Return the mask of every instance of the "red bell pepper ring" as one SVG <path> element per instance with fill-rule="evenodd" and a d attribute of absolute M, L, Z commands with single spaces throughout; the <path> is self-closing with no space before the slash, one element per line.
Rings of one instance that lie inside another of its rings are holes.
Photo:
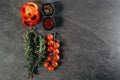
<path fill-rule="evenodd" d="M 22 17 L 22 21 L 23 25 L 27 27 L 31 27 L 35 25 L 40 21 L 41 17 L 41 15 L 38 9 L 38 5 L 37 4 L 32 2 L 28 2 L 28 3 L 22 6 L 20 10 L 20 12 Z"/>

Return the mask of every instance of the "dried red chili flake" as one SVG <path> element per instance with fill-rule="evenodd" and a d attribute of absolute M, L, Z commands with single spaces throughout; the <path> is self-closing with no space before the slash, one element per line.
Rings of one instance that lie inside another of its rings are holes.
<path fill-rule="evenodd" d="M 43 21 L 43 25 L 46 30 L 50 30 L 53 29 L 54 25 L 54 20 L 52 18 L 48 17 L 49 18 L 45 18 Z"/>

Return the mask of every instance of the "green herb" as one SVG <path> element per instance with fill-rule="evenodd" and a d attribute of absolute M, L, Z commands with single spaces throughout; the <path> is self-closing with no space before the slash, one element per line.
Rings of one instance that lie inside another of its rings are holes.
<path fill-rule="evenodd" d="M 24 38 L 25 46 L 26 55 L 26 59 L 28 63 L 28 78 L 31 79 L 33 78 L 34 74 L 37 74 L 38 72 L 38 68 L 40 65 L 41 64 L 42 64 L 45 58 L 47 53 L 46 52 L 46 45 L 45 47 L 46 42 L 44 38 L 40 35 L 33 29 L 29 29 L 31 30 L 27 31 Z"/>

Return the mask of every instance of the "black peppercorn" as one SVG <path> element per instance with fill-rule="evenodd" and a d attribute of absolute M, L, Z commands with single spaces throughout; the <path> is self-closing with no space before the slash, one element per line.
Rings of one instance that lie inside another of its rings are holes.
<path fill-rule="evenodd" d="M 54 11 L 54 8 L 52 4 L 48 3 L 47 3 L 43 5 L 43 12 L 45 16 L 49 16 L 53 15 Z"/>

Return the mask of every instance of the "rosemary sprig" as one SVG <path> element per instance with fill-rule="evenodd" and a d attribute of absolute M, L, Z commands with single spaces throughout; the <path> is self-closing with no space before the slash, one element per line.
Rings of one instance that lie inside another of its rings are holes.
<path fill-rule="evenodd" d="M 31 30 L 27 31 L 24 38 L 25 46 L 26 55 L 26 59 L 28 63 L 28 78 L 31 79 L 33 78 L 34 74 L 36 74 L 38 72 L 38 68 L 45 58 L 46 53 L 47 55 L 46 50 L 46 45 L 45 47 L 46 42 L 44 38 L 36 32 L 35 31 L 34 29 L 29 29 Z"/>

